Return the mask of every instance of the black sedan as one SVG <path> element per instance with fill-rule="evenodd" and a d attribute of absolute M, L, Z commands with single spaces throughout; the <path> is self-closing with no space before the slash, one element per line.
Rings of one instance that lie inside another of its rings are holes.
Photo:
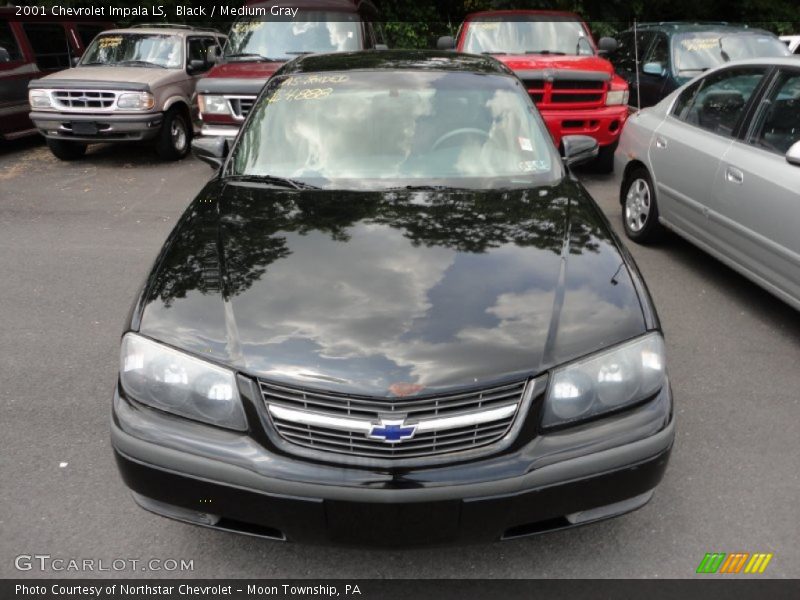
<path fill-rule="evenodd" d="M 195 152 L 220 169 L 185 212 L 165 244 L 133 308 L 122 342 L 120 374 L 113 401 L 112 441 L 119 468 L 137 503 L 147 510 L 187 522 L 276 539 L 346 543 L 407 544 L 506 539 L 587 523 L 634 510 L 649 501 L 665 470 L 673 441 L 673 408 L 658 317 L 636 266 L 569 167 L 596 154 L 596 142 L 579 136 L 564 138 L 565 157 L 560 157 L 520 80 L 493 58 L 448 53 L 395 51 L 306 56 L 287 64 L 265 87 L 232 149 L 221 139 L 196 140 Z"/>

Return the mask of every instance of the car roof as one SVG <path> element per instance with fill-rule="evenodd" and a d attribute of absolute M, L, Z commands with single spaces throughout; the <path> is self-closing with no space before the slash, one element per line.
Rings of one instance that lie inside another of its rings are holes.
<path fill-rule="evenodd" d="M 726 32 L 733 33 L 750 32 L 760 34 L 771 33 L 763 29 L 750 27 L 745 25 L 734 25 L 724 22 L 660 22 L 656 23 L 643 23 L 637 24 L 637 30 L 641 31 L 645 30 L 650 31 L 661 31 L 674 34 L 700 32 Z M 631 27 L 627 32 L 634 31 Z"/>
<path fill-rule="evenodd" d="M 506 66 L 489 56 L 434 50 L 367 50 L 354 52 L 340 52 L 306 55 L 290 61 L 281 69 L 280 74 L 294 74 L 336 71 L 367 70 L 426 70 L 479 73 L 483 74 L 514 75 Z"/>
<path fill-rule="evenodd" d="M 510 16 L 553 17 L 557 17 L 566 18 L 572 20 L 583 21 L 576 13 L 567 11 L 545 10 L 511 9 L 506 10 L 497 10 L 481 11 L 470 13 L 465 17 L 465 21 L 476 20 L 483 18 Z"/>
<path fill-rule="evenodd" d="M 350 11 L 355 12 L 364 0 L 294 0 L 291 4 L 291 8 L 298 8 L 302 10 L 306 10 L 315 9 L 319 10 Z M 261 7 L 284 6 L 288 5 L 285 0 L 255 0 L 244 2 L 248 7 Z"/>
<path fill-rule="evenodd" d="M 165 27 L 153 27 L 141 26 L 137 27 L 110 29 L 103 31 L 102 34 L 120 34 L 131 33 L 171 35 L 186 36 L 202 34 L 209 35 L 224 36 L 224 34 L 216 30 L 205 28 L 195 28 L 173 27 L 163 26 Z"/>
<path fill-rule="evenodd" d="M 753 58 L 729 62 L 721 64 L 703 74 L 704 76 L 713 70 L 719 70 L 731 66 L 746 66 L 750 65 L 779 66 L 800 67 L 800 62 L 794 54 L 781 57 L 771 57 Z"/>

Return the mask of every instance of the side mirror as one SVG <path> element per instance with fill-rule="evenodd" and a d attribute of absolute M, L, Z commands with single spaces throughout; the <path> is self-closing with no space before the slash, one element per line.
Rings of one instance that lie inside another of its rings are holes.
<path fill-rule="evenodd" d="M 197 158 L 213 167 L 213 168 L 218 169 L 222 166 L 228 154 L 228 143 L 226 139 L 222 137 L 200 137 L 193 140 L 191 146 L 192 152 Z"/>
<path fill-rule="evenodd" d="M 70 60 L 71 67 L 77 67 L 80 61 L 80 57 L 76 57 L 72 56 Z"/>
<path fill-rule="evenodd" d="M 594 138 L 584 135 L 567 135 L 562 138 L 563 151 L 563 157 L 567 166 L 572 166 L 587 162 L 596 158 L 599 152 L 599 144 Z"/>
<path fill-rule="evenodd" d="M 643 65 L 643 72 L 647 74 L 662 77 L 664 76 L 665 72 L 664 65 L 660 62 L 648 62 Z"/>
<path fill-rule="evenodd" d="M 212 46 L 208 48 L 207 55 L 207 60 L 209 64 L 217 64 L 220 60 L 219 50 L 217 46 Z"/>
<path fill-rule="evenodd" d="M 598 50 L 600 54 L 606 54 L 614 52 L 618 47 L 618 43 L 614 38 L 608 37 L 601 37 L 598 42 Z"/>
<path fill-rule="evenodd" d="M 195 59 L 189 61 L 187 68 L 187 72 L 190 74 L 195 74 L 200 73 L 208 69 L 210 65 L 204 61 L 199 59 Z"/>
<path fill-rule="evenodd" d="M 437 49 L 442 50 L 451 50 L 455 49 L 456 45 L 455 40 L 452 36 L 443 36 L 438 38 L 437 43 Z"/>
<path fill-rule="evenodd" d="M 796 166 L 800 166 L 800 141 L 795 143 L 790 147 L 785 156 L 788 163 Z"/>

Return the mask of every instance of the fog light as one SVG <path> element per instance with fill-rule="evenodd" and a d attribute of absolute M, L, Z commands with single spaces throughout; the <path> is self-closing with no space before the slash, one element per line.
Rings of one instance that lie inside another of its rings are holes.
<path fill-rule="evenodd" d="M 565 517 L 571 524 L 575 525 L 612 517 L 620 515 L 637 509 L 645 505 L 653 496 L 654 490 L 649 491 L 634 497 L 615 503 L 588 510 L 565 515 Z"/>
<path fill-rule="evenodd" d="M 153 499 L 132 491 L 132 496 L 137 504 L 146 510 L 165 517 L 201 525 L 214 526 L 221 520 L 220 516 L 184 508 L 176 506 Z"/>

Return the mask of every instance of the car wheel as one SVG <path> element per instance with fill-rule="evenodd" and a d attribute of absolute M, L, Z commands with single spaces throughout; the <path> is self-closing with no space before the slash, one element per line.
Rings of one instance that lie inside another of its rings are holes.
<path fill-rule="evenodd" d="M 174 107 L 166 113 L 159 136 L 157 144 L 157 152 L 162 159 L 169 160 L 176 160 L 184 158 L 189 152 L 192 133 L 185 115 L 179 107 Z"/>
<path fill-rule="evenodd" d="M 597 157 L 594 161 L 593 166 L 595 172 L 605 174 L 612 173 L 614 168 L 614 155 L 616 147 L 616 143 L 609 145 L 600 147 L 598 153 Z"/>
<path fill-rule="evenodd" d="M 85 155 L 87 148 L 87 144 L 78 142 L 52 139 L 47 139 L 46 142 L 52 154 L 61 160 L 67 161 L 71 161 L 79 159 Z"/>
<path fill-rule="evenodd" d="M 623 184 L 622 205 L 622 217 L 626 235 L 631 239 L 639 243 L 648 243 L 656 241 L 663 232 L 663 228 L 659 222 L 658 210 L 654 188 L 651 177 L 646 169 L 640 167 L 633 170 L 625 179 Z"/>

